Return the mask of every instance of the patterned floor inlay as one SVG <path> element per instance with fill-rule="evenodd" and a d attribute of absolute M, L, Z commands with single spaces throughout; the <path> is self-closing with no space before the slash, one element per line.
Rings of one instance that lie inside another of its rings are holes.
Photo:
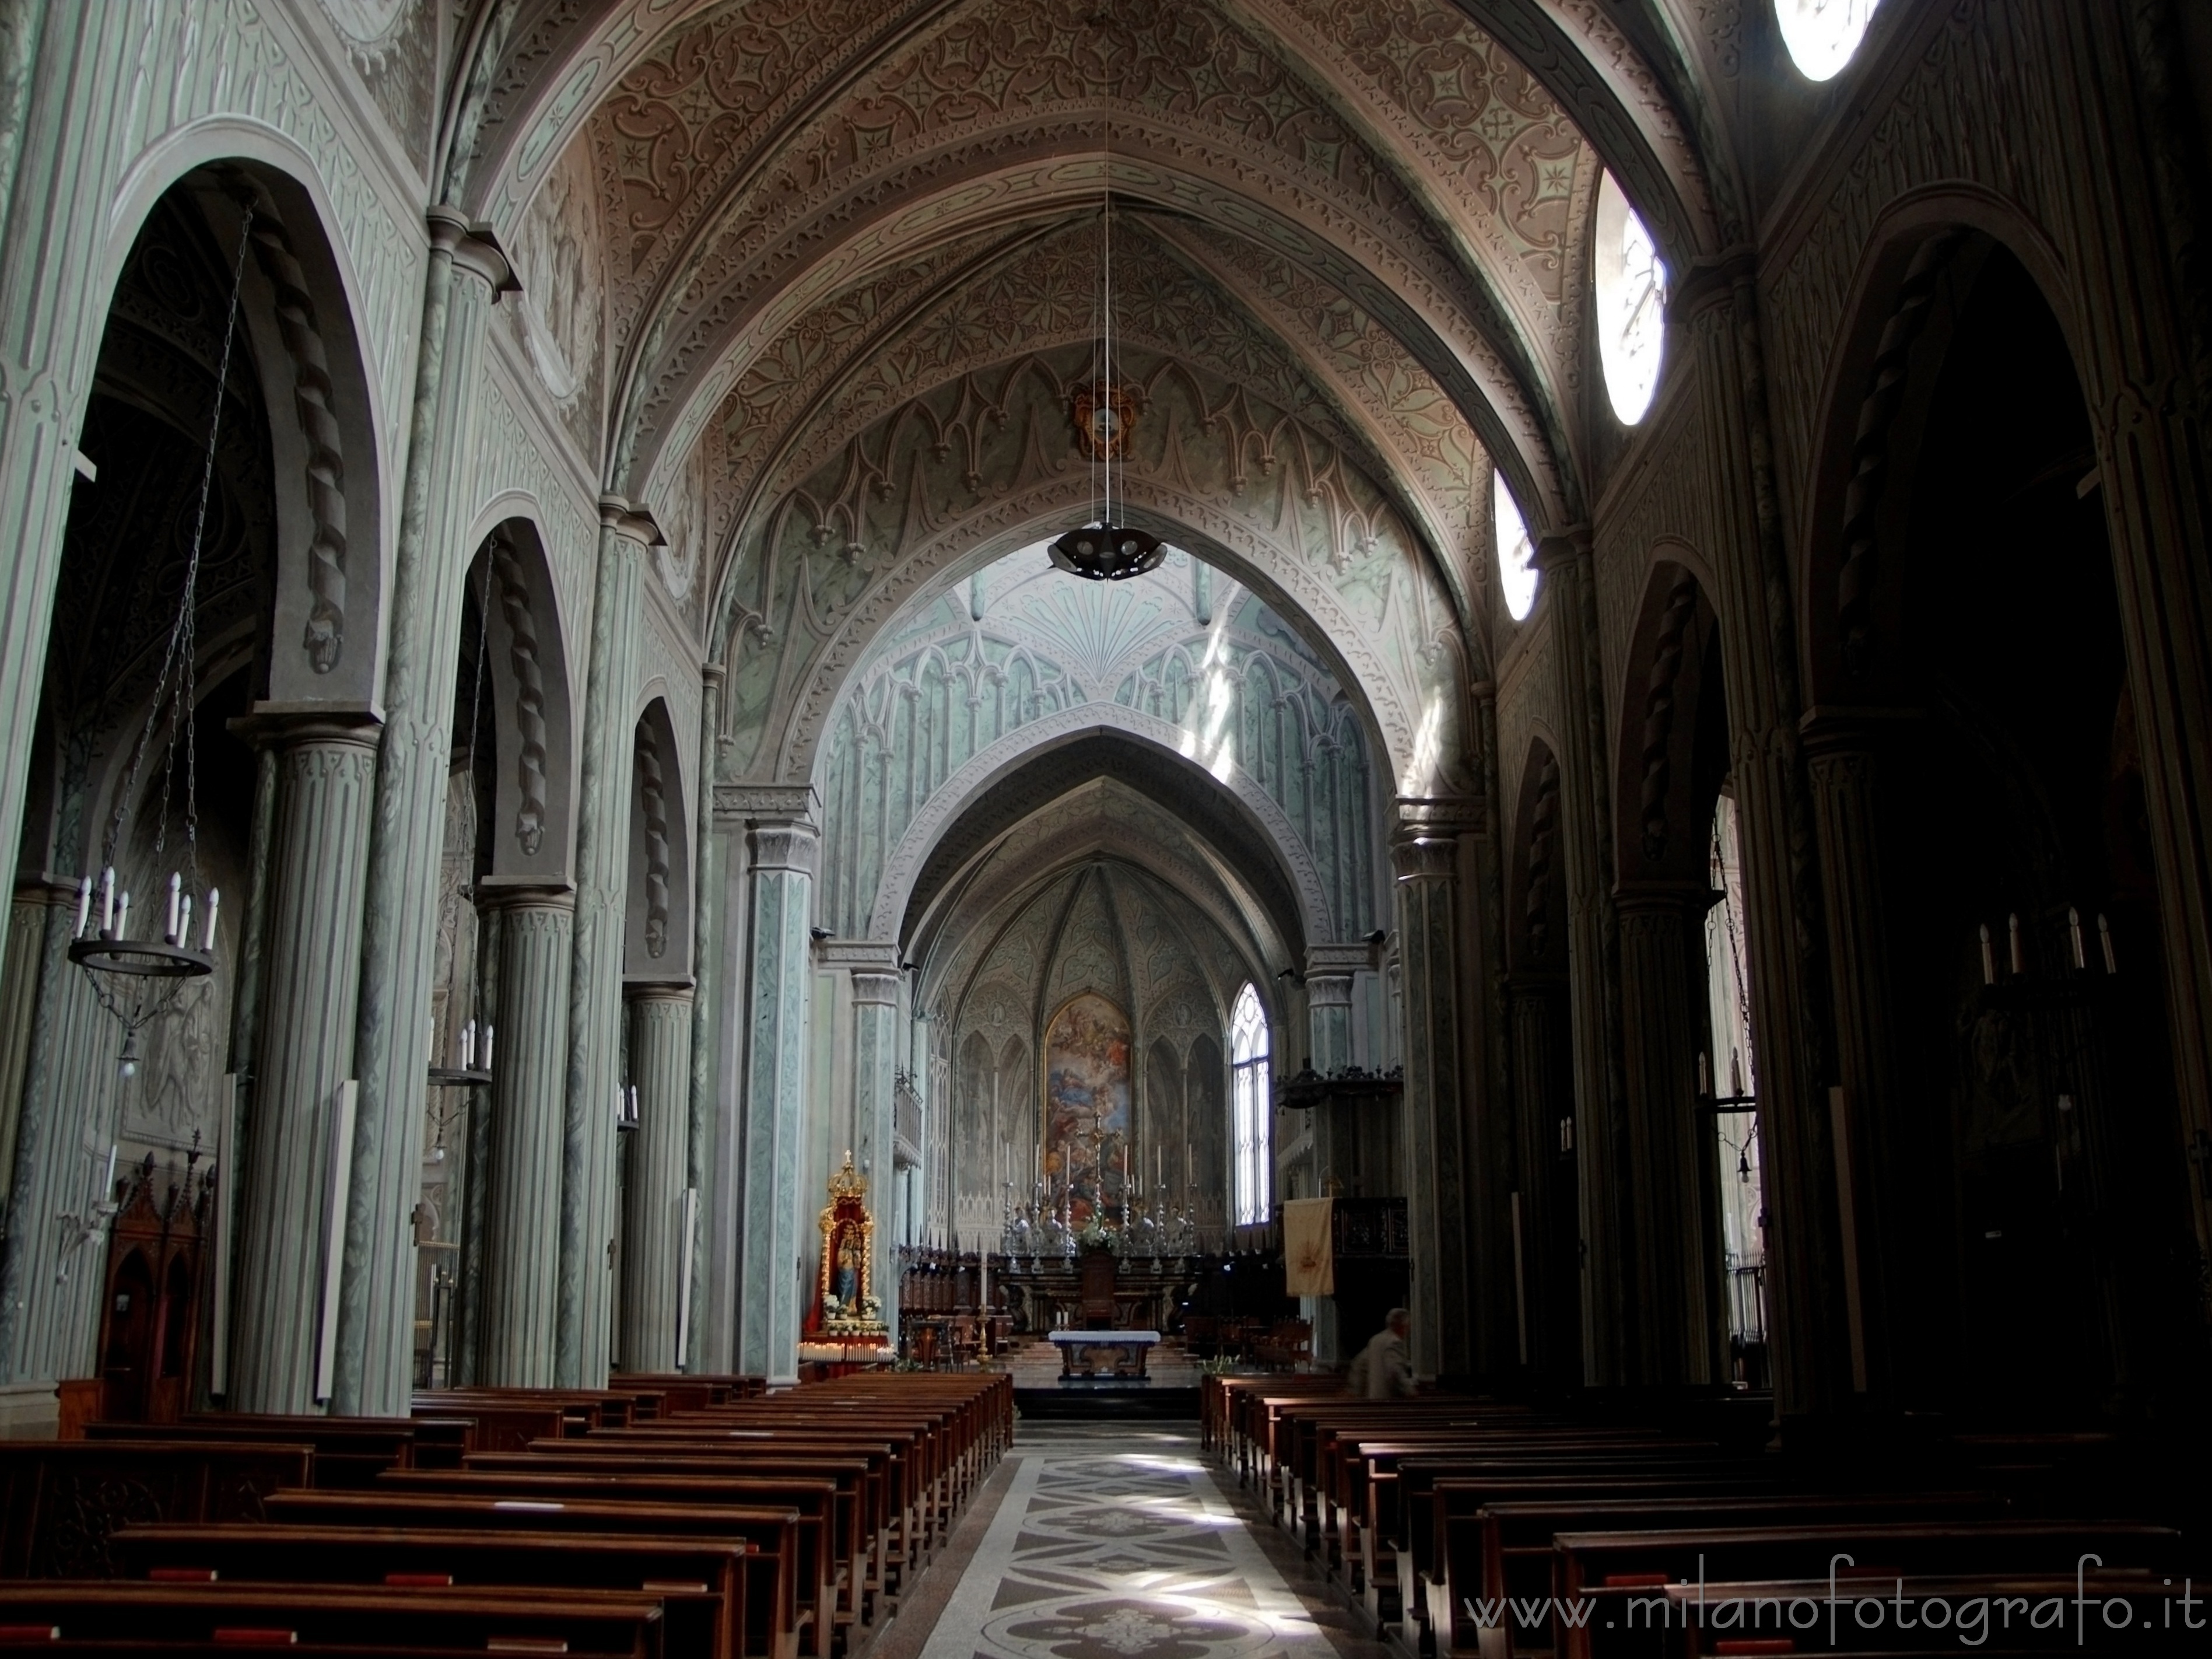
<path fill-rule="evenodd" d="M 1014 1455 L 1019 1463 L 1006 1496 L 932 1630 L 921 1659 L 1339 1659 L 1341 1645 L 1321 1627 L 1306 1602 L 1291 1589 L 1200 1458 L 1192 1433 L 1151 1427 L 1024 1424 Z"/>

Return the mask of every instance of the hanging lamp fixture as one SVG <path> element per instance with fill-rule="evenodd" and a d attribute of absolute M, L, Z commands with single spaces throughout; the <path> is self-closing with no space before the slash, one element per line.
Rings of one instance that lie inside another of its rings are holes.
<path fill-rule="evenodd" d="M 1122 581 L 1158 568 L 1167 551 L 1159 539 L 1143 530 L 1115 521 L 1116 463 L 1125 469 L 1127 442 L 1138 416 L 1138 393 L 1116 378 L 1114 354 L 1110 122 L 1107 129 L 1103 186 L 1100 332 L 1091 376 L 1075 393 L 1073 414 L 1078 437 L 1091 460 L 1093 481 L 1092 517 L 1048 544 L 1048 557 L 1057 568 L 1091 581 Z"/>
<path fill-rule="evenodd" d="M 67 955 L 85 970 L 101 1005 L 125 1030 L 120 1064 L 124 1077 L 136 1074 L 137 1032 L 173 1007 L 185 983 L 213 973 L 221 894 L 218 889 L 203 887 L 197 844 L 197 589 L 217 454 L 223 402 L 235 343 L 245 264 L 255 210 L 246 203 L 215 384 L 203 469 L 184 578 L 146 717 L 133 747 L 125 778 L 103 837 L 98 892 L 89 875 L 81 879 L 75 930 Z M 135 938 L 131 932 L 131 894 L 118 888 L 117 867 L 143 767 L 166 715 L 167 730 L 151 862 L 157 869 L 166 849 L 171 803 L 176 799 L 180 753 L 182 763 L 184 860 L 168 876 L 161 932 Z M 195 942 L 195 903 L 201 912 Z"/>

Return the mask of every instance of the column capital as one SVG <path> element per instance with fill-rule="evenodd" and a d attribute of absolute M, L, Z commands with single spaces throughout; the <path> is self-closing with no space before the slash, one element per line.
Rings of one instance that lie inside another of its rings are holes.
<path fill-rule="evenodd" d="M 1899 731 L 1925 717 L 1920 708 L 1872 704 L 1817 704 L 1807 709 L 1799 719 L 1799 730 L 1808 758 L 1856 751 L 1870 751 L 1887 745 Z"/>
<path fill-rule="evenodd" d="M 757 873 L 786 871 L 811 877 L 816 871 L 819 835 L 814 826 L 805 821 L 777 819 L 747 819 L 746 825 L 753 851 L 752 869 Z"/>
<path fill-rule="evenodd" d="M 901 976 L 896 971 L 887 971 L 878 968 L 854 968 L 850 973 L 855 1003 L 896 1008 Z"/>
<path fill-rule="evenodd" d="M 1396 835 L 1401 839 L 1451 839 L 1463 833 L 1480 833 L 1487 825 L 1487 814 L 1484 800 L 1474 795 L 1436 796 L 1399 796 L 1395 802 L 1398 819 Z"/>
<path fill-rule="evenodd" d="M 1723 891 L 1692 881 L 1633 881 L 1617 883 L 1613 894 L 1614 907 L 1624 919 L 1674 914 L 1686 920 L 1700 919 L 1723 895 Z"/>
<path fill-rule="evenodd" d="M 374 711 L 326 704 L 264 701 L 254 704 L 247 713 L 228 723 L 233 734 L 256 747 L 290 748 L 312 744 L 377 748 L 380 740 L 383 722 Z"/>
<path fill-rule="evenodd" d="M 651 511 L 646 506 L 615 494 L 601 494 L 598 504 L 602 527 L 647 547 L 666 546 L 665 539 Z"/>
<path fill-rule="evenodd" d="M 505 294 L 522 292 L 522 286 L 511 260 L 499 244 L 492 226 L 487 222 L 471 220 L 450 205 L 434 204 L 426 210 L 426 222 L 433 247 L 449 253 L 456 268 L 483 282 L 495 303 Z"/>
<path fill-rule="evenodd" d="M 1757 279 L 1758 250 L 1751 245 L 1739 243 L 1711 255 L 1693 259 L 1668 297 L 1670 320 L 1686 321 L 1708 308 L 1732 298 L 1739 286 Z"/>
<path fill-rule="evenodd" d="M 1593 528 L 1588 522 L 1578 522 L 1561 527 L 1535 539 L 1532 559 L 1539 572 L 1547 576 L 1555 570 L 1586 560 L 1593 548 Z"/>
<path fill-rule="evenodd" d="M 1349 973 L 1316 973 L 1310 969 L 1304 981 L 1310 1009 L 1349 1007 L 1351 1001 L 1352 978 Z"/>
<path fill-rule="evenodd" d="M 900 970 L 901 956 L 896 942 L 843 937 L 829 937 L 817 940 L 816 949 L 817 961 L 824 967 L 846 968 L 857 976 L 866 972 L 896 975 Z"/>
<path fill-rule="evenodd" d="M 631 1006 L 657 1003 L 689 1005 L 694 1001 L 694 986 L 690 981 L 628 981 L 623 987 L 624 1002 Z"/>
<path fill-rule="evenodd" d="M 538 908 L 574 911 L 577 900 L 574 886 L 564 882 L 547 882 L 488 877 L 477 885 L 477 903 L 485 908 L 498 911 Z"/>

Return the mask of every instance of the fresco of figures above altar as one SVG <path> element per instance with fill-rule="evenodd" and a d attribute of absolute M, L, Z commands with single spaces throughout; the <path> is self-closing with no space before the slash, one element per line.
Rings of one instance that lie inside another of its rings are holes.
<path fill-rule="evenodd" d="M 1229 1161 L 1227 1016 L 1243 983 L 1266 984 L 1254 946 L 1161 875 L 1109 855 L 1079 863 L 989 906 L 956 942 L 933 1026 L 949 1087 L 945 1194 L 952 1231 L 965 1247 L 999 1247 L 1010 1218 L 1024 1213 L 1080 1229 L 1094 1219 L 1183 1218 L 1209 1234 L 1225 1225 Z M 1135 793 L 1107 783 L 1073 793 L 1046 814 L 1038 839 L 1071 844 L 1085 818 L 1097 824 L 1143 813 Z M 1000 855 L 1015 863 L 1027 855 L 1017 845 Z"/>

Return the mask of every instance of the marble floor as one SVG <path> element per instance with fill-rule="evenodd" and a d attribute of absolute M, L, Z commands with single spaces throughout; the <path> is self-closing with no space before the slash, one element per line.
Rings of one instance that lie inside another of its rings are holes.
<path fill-rule="evenodd" d="M 1387 1650 L 1358 1634 L 1347 1613 L 1319 1595 L 1296 1548 L 1237 1497 L 1233 1480 L 1200 1459 L 1194 1430 L 1181 1424 L 1024 1424 L 1010 1455 L 867 1659 L 1382 1659 Z"/>

